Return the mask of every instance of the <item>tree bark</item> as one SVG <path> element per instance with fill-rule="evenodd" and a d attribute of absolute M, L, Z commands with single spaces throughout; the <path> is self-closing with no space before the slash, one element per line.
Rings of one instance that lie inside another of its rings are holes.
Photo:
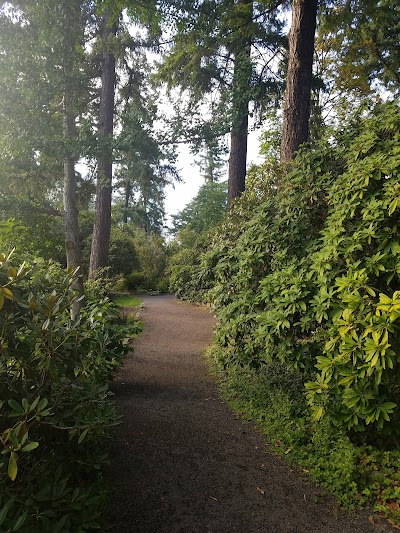
<path fill-rule="evenodd" d="M 131 191 L 131 182 L 129 178 L 127 178 L 125 182 L 125 191 L 124 206 L 123 219 L 123 223 L 126 224 L 128 223 L 128 211 L 130 203 Z"/>
<path fill-rule="evenodd" d="M 73 271 L 80 269 L 82 265 L 81 256 L 81 247 L 79 231 L 78 211 L 76 200 L 76 179 L 75 166 L 76 156 L 74 148 L 76 141 L 76 135 L 75 116 L 72 85 L 75 68 L 75 51 L 77 35 L 77 27 L 80 17 L 80 2 L 70 2 L 69 6 L 64 6 L 64 42 L 65 50 L 64 73 L 64 84 L 63 136 L 65 145 L 63 202 L 64 208 L 64 230 L 67 267 Z M 82 272 L 78 270 L 76 279 L 71 288 L 79 298 L 84 296 L 84 290 Z M 71 316 L 74 320 L 78 316 L 83 304 L 83 299 L 77 299 L 71 305 Z"/>
<path fill-rule="evenodd" d="M 240 196 L 245 190 L 246 167 L 247 157 L 248 124 L 248 115 L 246 114 L 242 119 L 239 127 L 231 132 L 230 141 L 229 173 L 228 176 L 228 208 L 230 208 L 234 199 Z"/>
<path fill-rule="evenodd" d="M 74 156 L 67 154 L 64 159 L 64 189 L 63 193 L 64 211 L 64 222 L 65 244 L 67 267 L 72 270 L 81 269 L 81 249 L 79 233 L 78 211 L 76 203 L 76 184 L 75 163 Z M 75 118 L 66 112 L 64 116 L 64 137 L 67 142 L 73 138 L 73 134 L 75 130 Z M 78 271 L 76 280 L 70 288 L 76 292 L 78 296 L 84 296 L 84 290 L 82 272 Z M 73 302 L 71 309 L 71 316 L 73 319 L 77 317 L 83 305 L 83 299 Z"/>
<path fill-rule="evenodd" d="M 309 135 L 311 88 L 312 72 L 318 0 L 292 0 L 292 23 L 289 35 L 289 56 L 283 122 L 282 138 L 280 150 L 280 162 L 287 162 L 293 159 L 300 145 L 308 141 Z"/>
<path fill-rule="evenodd" d="M 228 177 L 228 210 L 232 205 L 233 200 L 238 197 L 244 192 L 245 188 L 247 153 L 248 123 L 248 117 L 249 99 L 248 92 L 251 80 L 251 64 L 250 60 L 251 44 L 251 38 L 249 35 L 249 26 L 252 22 L 253 10 L 253 0 L 238 0 L 237 4 L 248 6 L 241 14 L 242 22 L 241 28 L 244 35 L 235 42 L 234 59 L 233 91 L 234 119 L 232 126 L 230 138 L 230 151 Z"/>
<path fill-rule="evenodd" d="M 95 217 L 89 271 L 89 278 L 95 278 L 98 271 L 107 266 L 110 240 L 111 224 L 112 171 L 113 154 L 112 147 L 115 89 L 116 78 L 115 57 L 110 45 L 112 37 L 116 35 L 117 29 L 117 24 L 110 25 L 110 14 L 108 10 L 104 16 L 102 36 L 104 49 L 103 54 L 103 62 L 102 79 L 100 95 L 99 128 L 99 153 L 97 161 L 98 173 L 97 179 Z"/>

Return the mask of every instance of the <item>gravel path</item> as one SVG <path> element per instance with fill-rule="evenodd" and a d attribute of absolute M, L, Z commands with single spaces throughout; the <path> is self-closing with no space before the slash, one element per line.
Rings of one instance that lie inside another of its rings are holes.
<path fill-rule="evenodd" d="M 211 340 L 214 320 L 206 309 L 179 302 L 170 296 L 144 297 L 143 319 L 144 331 L 134 342 L 135 352 L 128 357 L 113 386 L 116 402 L 123 419 L 112 445 L 112 463 L 109 474 L 112 495 L 108 530 L 117 533 L 313 533 L 378 532 L 379 528 L 370 524 L 366 515 L 350 516 L 339 513 L 330 502 L 319 503 L 321 491 L 299 477 L 281 460 L 270 453 L 261 436 L 249 425 L 238 419 L 218 396 L 216 385 L 208 375 L 202 354 Z"/>

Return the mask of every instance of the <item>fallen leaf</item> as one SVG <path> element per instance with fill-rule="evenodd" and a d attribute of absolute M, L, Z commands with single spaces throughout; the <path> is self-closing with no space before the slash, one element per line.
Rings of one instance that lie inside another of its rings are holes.
<path fill-rule="evenodd" d="M 211 499 L 215 501 L 218 501 L 217 498 L 213 497 L 214 496 L 209 496 L 209 499 Z"/>
<path fill-rule="evenodd" d="M 265 490 L 263 488 L 259 487 L 257 487 L 257 491 L 261 493 L 263 495 L 265 495 Z"/>
<path fill-rule="evenodd" d="M 388 508 L 389 506 L 390 511 L 394 512 L 399 510 L 399 504 L 396 502 L 392 501 L 388 503 Z"/>

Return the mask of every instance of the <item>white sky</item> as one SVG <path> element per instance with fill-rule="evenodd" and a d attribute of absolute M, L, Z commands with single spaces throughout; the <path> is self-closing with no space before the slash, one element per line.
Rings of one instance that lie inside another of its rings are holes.
<path fill-rule="evenodd" d="M 166 187 L 166 198 L 165 205 L 167 216 L 175 214 L 183 209 L 197 193 L 204 180 L 200 175 L 200 170 L 194 161 L 197 157 L 190 153 L 188 144 L 179 146 L 179 155 L 177 163 L 177 167 L 183 180 L 183 183 L 176 183 L 174 189 L 171 185 Z M 249 132 L 248 144 L 247 167 L 252 163 L 259 163 L 263 160 L 259 155 L 259 149 L 260 145 L 259 138 L 261 130 Z"/>

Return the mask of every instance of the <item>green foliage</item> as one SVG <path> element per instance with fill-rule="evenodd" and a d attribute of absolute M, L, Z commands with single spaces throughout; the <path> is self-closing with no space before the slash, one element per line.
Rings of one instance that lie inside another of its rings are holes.
<path fill-rule="evenodd" d="M 153 233 L 149 234 L 142 230 L 126 224 L 122 229 L 118 228 L 113 228 L 111 236 L 110 255 L 110 266 L 105 274 L 113 279 L 113 290 L 126 290 L 139 292 L 158 291 L 165 292 L 168 288 L 168 283 L 166 270 L 168 251 L 163 237 Z"/>
<path fill-rule="evenodd" d="M 126 288 L 133 291 L 140 292 L 143 290 L 146 290 L 146 276 L 144 272 L 132 272 L 132 273 L 128 275 L 125 279 Z"/>
<path fill-rule="evenodd" d="M 168 267 L 169 273 L 169 282 L 170 290 L 176 294 L 179 298 L 199 303 L 204 301 L 205 296 L 212 286 L 212 285 L 207 277 L 208 271 L 200 268 L 202 258 L 211 242 L 212 236 L 212 232 L 207 232 L 203 234 L 199 234 L 189 228 L 184 228 L 179 232 L 176 240 L 174 241 Z"/>
<path fill-rule="evenodd" d="M 277 357 L 291 367 L 300 368 L 312 379 L 307 385 L 307 395 L 317 420 L 328 410 L 337 422 L 353 430 L 366 430 L 370 426 L 393 434 L 397 419 L 398 373 L 397 355 L 398 317 L 397 267 L 399 250 L 397 235 L 398 214 L 397 210 L 399 154 L 399 111 L 397 105 L 389 104 L 376 109 L 376 115 L 367 120 L 360 131 L 341 134 L 340 143 L 332 146 L 322 143 L 310 152 L 303 151 L 291 172 L 279 182 L 266 201 L 255 207 L 249 219 L 238 223 L 246 199 L 230 217 L 241 229 L 233 237 L 226 234 L 216 237 L 214 249 L 203 256 L 203 265 L 210 262 L 210 256 L 219 255 L 214 270 L 215 284 L 209 297 L 217 309 L 220 322 L 218 339 L 223 345 L 236 347 L 237 356 L 256 365 Z"/>
<path fill-rule="evenodd" d="M 54 220 L 47 215 L 31 213 L 24 216 L 23 221 L 11 218 L 0 220 L 0 245 L 2 250 L 11 250 L 16 247 L 19 251 L 19 256 L 22 257 L 22 249 L 27 256 L 37 255 L 49 260 L 52 259 L 61 263 L 65 262 L 65 250 L 62 220 L 58 217 Z M 34 227 L 34 231 L 29 230 Z"/>
<path fill-rule="evenodd" d="M 378 2 L 367 0 L 341 0 L 337 2 L 328 2 L 321 11 L 320 37 L 329 47 L 329 52 L 335 50 L 336 54 L 329 68 L 330 82 L 334 79 L 338 89 L 352 90 L 358 93 L 367 93 L 375 90 L 378 84 L 398 95 L 400 80 L 399 76 L 400 62 L 400 54 L 398 44 L 398 36 L 400 28 L 400 16 L 396 0 L 382 0 Z"/>
<path fill-rule="evenodd" d="M 238 127 L 241 120 L 246 116 L 248 103 L 256 113 L 278 100 L 281 94 L 282 80 L 278 72 L 276 51 L 284 46 L 287 40 L 282 36 L 283 21 L 278 17 L 279 9 L 267 9 L 265 3 L 253 2 L 236 2 L 232 0 L 200 1 L 195 3 L 184 0 L 171 3 L 165 21 L 171 45 L 163 56 L 163 61 L 157 75 L 171 87 L 179 87 L 184 96 L 179 98 L 174 123 L 178 138 L 188 139 L 196 151 L 216 145 L 215 141 Z M 251 46 L 255 52 L 250 54 Z"/>
<path fill-rule="evenodd" d="M 128 81 L 121 91 L 121 95 L 124 100 L 124 104 L 120 111 L 121 132 L 115 142 L 117 157 L 120 162 L 117 177 L 117 187 L 123 190 L 123 203 L 118 207 L 124 221 L 132 223 L 137 227 L 142 227 L 149 233 L 153 232 L 161 234 L 163 228 L 165 215 L 164 203 L 165 197 L 165 187 L 179 179 L 178 171 L 175 166 L 176 158 L 175 148 L 170 138 L 165 142 L 166 133 L 161 126 L 163 117 L 158 109 L 157 100 L 160 96 L 154 83 L 154 79 L 150 77 L 150 67 L 146 60 L 145 52 L 137 45 L 131 50 L 125 50 L 125 65 L 132 63 L 133 67 L 127 67 Z M 127 30 L 127 41 L 132 42 Z"/>
<path fill-rule="evenodd" d="M 103 439 L 119 420 L 109 398 L 108 381 L 127 350 L 125 339 L 138 329 L 133 326 L 129 328 L 120 323 L 115 306 L 110 300 L 88 298 L 86 306 L 78 319 L 73 321 L 70 317 L 72 274 L 64 272 L 55 264 L 39 261 L 19 265 L 13 258 L 0 255 L 0 318 L 1 329 L 0 440 L 2 450 L 0 464 L 0 529 L 6 531 L 22 530 L 35 532 L 84 531 L 99 528 L 98 521 L 104 496 L 97 485 L 98 470 L 105 460 Z"/>
<path fill-rule="evenodd" d="M 0 203 L 7 216 L 13 216 L 23 221 L 26 226 L 35 228 L 35 236 L 31 236 L 35 244 L 40 246 L 40 240 L 51 241 L 58 253 L 63 229 L 62 217 L 50 217 L 44 212 L 62 208 L 63 163 L 67 154 L 77 160 L 85 151 L 86 147 L 82 140 L 78 143 L 76 138 L 67 138 L 64 128 L 63 118 L 68 114 L 74 119 L 87 111 L 91 83 L 90 78 L 91 74 L 85 49 L 86 25 L 90 20 L 89 5 L 76 0 L 67 3 L 53 0 L 44 0 L 39 3 L 21 0 L 13 2 L 3 2 L 0 11 L 0 47 L 2 51 L 0 64 L 3 75 L 0 81 Z M 49 256 L 49 243 L 43 243 L 43 255 Z M 58 259 L 60 254 L 54 254 L 53 258 Z"/>
<path fill-rule="evenodd" d="M 389 450 L 398 447 L 399 407 L 399 321 L 400 313 L 399 268 L 400 246 L 398 235 L 399 222 L 400 112 L 397 103 L 387 103 L 347 123 L 347 129 L 340 128 L 311 148 L 306 146 L 286 171 L 270 163 L 253 172 L 252 183 L 202 253 L 186 255 L 180 265 L 181 275 L 175 282 L 187 282 L 177 293 L 210 302 L 214 308 L 218 321 L 215 342 L 220 351 L 220 365 L 227 372 L 240 372 L 240 368 L 250 369 L 256 376 L 264 375 L 263 369 L 279 362 L 285 369 L 301 376 L 302 392 L 293 399 L 282 386 L 276 396 L 281 403 L 280 420 L 295 420 L 289 406 L 302 406 L 303 425 L 323 449 L 321 438 L 338 433 L 344 440 L 330 442 L 339 451 L 318 459 L 321 471 L 320 477 L 338 492 L 353 483 L 359 454 L 357 445 L 370 445 Z M 264 405 L 264 416 L 269 418 L 269 425 L 276 427 L 268 405 L 274 405 L 270 398 Z M 346 469 L 340 471 L 341 452 L 348 462 Z M 283 404 L 290 410 L 282 414 Z"/>
<path fill-rule="evenodd" d="M 139 258 L 133 241 L 132 236 L 129 232 L 125 232 L 117 228 L 113 228 L 111 234 L 111 239 L 109 253 L 110 274 L 113 278 L 119 275 L 127 275 L 132 272 L 133 269 L 138 268 L 139 264 Z"/>
<path fill-rule="evenodd" d="M 168 291 L 168 281 L 166 272 L 168 253 L 164 238 L 156 234 L 147 234 L 144 230 L 129 224 L 121 227 L 115 225 L 111 231 L 111 237 L 109 259 L 109 265 L 99 273 L 99 288 L 96 281 L 89 280 L 86 287 L 94 297 L 97 290 L 106 289 L 105 295 L 109 294 L 110 290 L 119 291 Z M 85 241 L 84 255 L 85 259 L 89 260 L 90 246 L 90 237 Z"/>
<path fill-rule="evenodd" d="M 208 182 L 203 185 L 196 196 L 183 210 L 173 217 L 174 228 L 173 232 L 177 234 L 175 239 L 170 246 L 171 256 L 169 260 L 170 288 L 178 297 L 192 301 L 201 301 L 203 295 L 211 286 L 204 282 L 201 271 L 197 270 L 201 256 L 206 250 L 211 241 L 212 229 L 221 223 L 226 214 L 227 198 L 227 183 L 220 183 Z"/>
<path fill-rule="evenodd" d="M 136 290 L 139 288 L 145 291 L 165 291 L 167 288 L 166 274 L 167 260 L 167 251 L 164 239 L 161 236 L 154 234 L 147 235 L 144 231 L 137 230 L 135 233 L 135 245 L 139 259 L 139 269 L 133 272 L 128 279 L 128 289 Z M 135 277 L 135 283 L 131 283 Z"/>
<path fill-rule="evenodd" d="M 185 208 L 176 215 L 172 216 L 174 227 L 173 233 L 176 233 L 183 228 L 187 228 L 199 234 L 204 232 L 217 225 L 221 222 L 226 212 L 227 202 L 227 183 L 222 183 L 208 182 L 201 186 L 195 198 L 187 204 Z"/>

